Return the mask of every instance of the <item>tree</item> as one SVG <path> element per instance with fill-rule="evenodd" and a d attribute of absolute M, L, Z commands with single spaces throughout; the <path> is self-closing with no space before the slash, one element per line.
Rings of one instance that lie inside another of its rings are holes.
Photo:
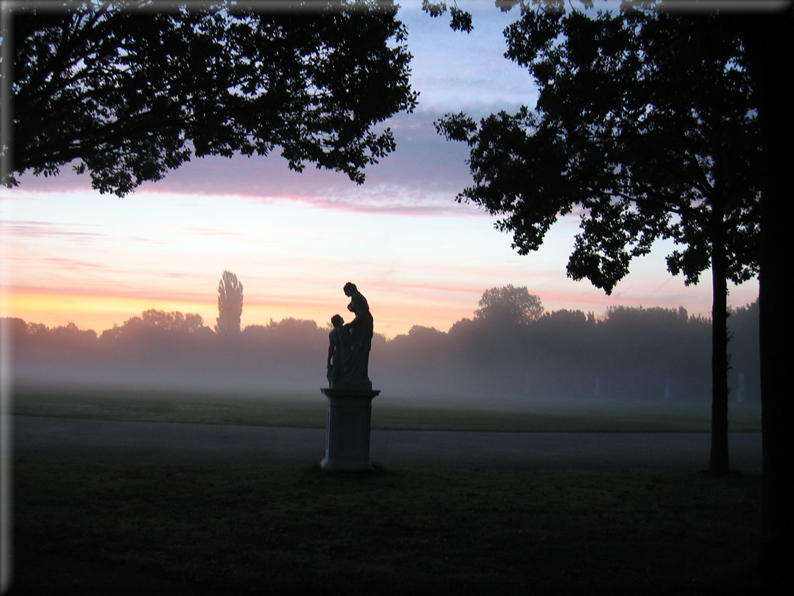
<path fill-rule="evenodd" d="M 163 337 L 167 335 L 195 335 L 205 329 L 209 332 L 208 328 L 204 327 L 203 318 L 198 314 L 189 313 L 185 314 L 179 311 L 169 312 L 153 309 L 143 311 L 140 317 L 136 316 L 127 320 L 120 326 L 116 325 L 111 329 L 105 330 L 101 335 L 102 341 L 115 341 L 121 338 L 132 338 L 139 339 L 144 336 L 153 334 Z"/>
<path fill-rule="evenodd" d="M 147 0 L 71 1 L 54 11 L 51 3 L 23 2 L 4 9 L 2 44 L 11 44 L 2 65 L 3 102 L 13 96 L 13 125 L 0 144 L 0 155 L 9 167 L 1 173 L 4 185 L 17 186 L 19 173 L 52 176 L 69 163 L 81 174 L 89 171 L 94 189 L 123 196 L 145 181 L 156 181 L 194 156 L 268 155 L 278 147 L 292 170 L 302 171 L 307 162 L 346 173 L 356 183 L 364 182 L 363 168 L 386 156 L 395 146 L 391 129 L 371 130 L 399 110 L 412 111 L 418 100 L 409 83 L 409 54 L 405 46 L 405 27 L 395 18 L 397 7 L 390 1 L 359 0 L 305 3 L 284 0 L 280 3 L 238 3 L 227 0 L 193 6 L 180 2 Z"/>
<path fill-rule="evenodd" d="M 657 12 L 655 3 L 625 3 L 620 14 L 601 12 L 591 16 L 585 11 L 561 12 L 558 2 L 521 2 L 521 18 L 507 29 L 508 57 L 527 68 L 539 83 L 540 95 L 534 113 L 525 107 L 512 116 L 504 112 L 487 117 L 478 124 L 463 114 L 445 116 L 436 126 L 447 138 L 467 142 L 471 148 L 469 163 L 475 185 L 464 190 L 457 199 L 474 202 L 493 214 L 504 216 L 495 226 L 514 235 L 513 245 L 522 255 L 538 248 L 555 219 L 576 212 L 582 224 L 566 269 L 570 278 L 589 280 L 608 294 L 627 273 L 632 258 L 647 254 L 656 239 L 671 238 L 681 247 L 667 257 L 669 272 L 684 275 L 687 284 L 698 282 L 700 274 L 711 266 L 713 291 L 712 386 L 712 443 L 709 470 L 720 473 L 728 472 L 727 399 L 727 280 L 740 284 L 757 274 L 761 152 L 754 92 L 747 73 L 743 46 L 724 21 L 713 14 L 696 17 Z"/>
<path fill-rule="evenodd" d="M 48 343 L 55 346 L 66 346 L 93 345 L 98 336 L 95 331 L 90 329 L 84 330 L 80 330 L 74 322 L 68 322 L 67 324 L 50 329 L 48 333 Z"/>
<path fill-rule="evenodd" d="M 736 19 L 733 24 L 747 51 L 749 72 L 758 91 L 758 113 L 764 156 L 762 167 L 763 187 L 761 198 L 761 228 L 759 282 L 759 332 L 761 375 L 763 458 L 762 523 L 761 532 L 760 569 L 769 587 L 780 585 L 791 578 L 791 564 L 786 554 L 792 533 L 791 485 L 787 482 L 791 449 L 791 405 L 787 393 L 781 390 L 790 380 L 790 360 L 788 351 L 780 348 L 790 341 L 788 326 L 780 324 L 788 316 L 790 308 L 789 269 L 791 248 L 789 207 L 792 190 L 788 173 L 794 129 L 794 116 L 789 93 L 781 93 L 778 86 L 781 74 L 790 72 L 794 46 L 794 10 L 789 2 L 774 12 Z"/>
<path fill-rule="evenodd" d="M 220 335 L 224 335 L 239 334 L 241 326 L 241 317 L 243 306 L 243 285 L 238 280 L 236 275 L 228 271 L 224 271 L 218 287 L 218 305 L 219 315 L 216 321 L 216 332 Z"/>
<path fill-rule="evenodd" d="M 515 287 L 511 285 L 500 287 L 495 287 L 485 291 L 479 302 L 479 308 L 475 312 L 475 318 L 492 322 L 511 325 L 522 325 L 538 319 L 542 316 L 544 310 L 539 296 L 529 294 L 527 287 Z"/>

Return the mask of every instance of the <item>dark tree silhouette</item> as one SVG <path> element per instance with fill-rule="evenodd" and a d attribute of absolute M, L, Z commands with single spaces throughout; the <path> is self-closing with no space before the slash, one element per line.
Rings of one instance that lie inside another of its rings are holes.
<path fill-rule="evenodd" d="M 789 220 L 788 197 L 791 193 L 789 166 L 794 128 L 794 113 L 791 109 L 790 93 L 780 92 L 779 79 L 790 71 L 794 54 L 794 5 L 789 1 L 765 6 L 737 2 L 732 8 L 720 3 L 719 8 L 730 8 L 723 17 L 741 40 L 747 55 L 747 71 L 757 91 L 757 112 L 764 160 L 761 165 L 762 187 L 760 206 L 761 220 L 759 238 L 759 328 L 763 450 L 763 470 L 762 538 L 759 561 L 764 580 L 770 586 L 776 586 L 790 578 L 791 570 L 787 547 L 793 533 L 788 473 L 791 448 L 790 401 L 780 389 L 788 384 L 790 364 L 787 351 L 779 349 L 790 340 L 787 326 L 781 324 L 790 309 L 789 269 L 791 246 L 788 228 Z M 714 9 L 706 3 L 677 4 L 679 9 L 701 11 Z M 507 11 L 520 0 L 497 0 L 497 5 Z M 564 0 L 547 0 L 547 4 L 563 8 Z M 593 0 L 580 0 L 583 6 L 593 6 Z M 658 4 L 663 8 L 668 5 L 662 0 Z"/>
<path fill-rule="evenodd" d="M 461 9 L 455 3 L 449 7 L 450 13 L 450 26 L 453 30 L 464 31 L 468 33 L 472 31 L 473 27 L 471 14 Z M 422 0 L 422 10 L 432 17 L 439 17 L 447 11 L 447 6 L 445 2 L 433 2 L 430 0 Z"/>
<path fill-rule="evenodd" d="M 418 97 L 410 88 L 404 26 L 395 17 L 397 9 L 390 1 L 329 2 L 236 3 L 228 0 L 193 4 L 152 0 L 105 2 L 93 1 L 52 4 L 25 2 L 8 7 L 7 30 L 0 32 L 4 44 L 12 44 L 3 60 L 3 102 L 13 96 L 13 116 L 0 148 L 5 165 L 1 182 L 12 187 L 18 183 L 16 175 L 27 172 L 55 176 L 61 167 L 72 163 L 78 173 L 89 172 L 94 189 L 123 196 L 145 181 L 155 181 L 194 156 L 267 155 L 278 148 L 292 170 L 301 171 L 307 163 L 344 172 L 357 183 L 364 182 L 363 168 L 395 150 L 392 131 L 371 129 L 398 111 L 414 109 Z"/>
<path fill-rule="evenodd" d="M 567 267 L 569 277 L 589 280 L 608 294 L 628 272 L 632 258 L 647 254 L 656 239 L 671 238 L 683 248 L 667 256 L 670 273 L 684 275 L 687 284 L 698 282 L 701 273 L 711 267 L 713 292 L 712 389 L 712 444 L 709 470 L 720 473 L 728 472 L 727 281 L 742 283 L 757 274 L 761 150 L 753 88 L 747 74 L 742 43 L 717 15 L 683 16 L 629 6 L 620 13 L 561 12 L 559 3 L 521 3 L 521 18 L 507 29 L 508 57 L 527 68 L 540 84 L 540 94 L 535 113 L 523 107 L 517 114 L 497 113 L 477 123 L 463 114 L 448 115 L 436 125 L 447 138 L 466 142 L 472 147 L 469 162 L 475 185 L 462 191 L 457 200 L 472 201 L 494 214 L 503 216 L 496 228 L 513 233 L 513 245 L 522 255 L 538 248 L 555 219 L 575 211 L 581 216 L 581 229 Z"/>
<path fill-rule="evenodd" d="M 121 326 L 116 325 L 112 328 L 102 332 L 100 339 L 106 342 L 116 342 L 120 340 L 143 341 L 153 338 L 160 340 L 167 337 L 182 337 L 191 336 L 201 333 L 211 333 L 210 329 L 204 326 L 203 319 L 199 314 L 184 314 L 178 311 L 168 312 L 155 309 L 150 309 L 145 311 L 139 316 L 132 317 L 124 322 Z"/>
<path fill-rule="evenodd" d="M 525 324 L 538 319 L 543 315 L 544 310 L 540 298 L 529 293 L 527 287 L 515 287 L 511 285 L 496 287 L 486 290 L 479 302 L 479 308 L 475 312 L 475 318 L 505 324 L 514 324 L 518 325 Z"/>
<path fill-rule="evenodd" d="M 216 321 L 216 332 L 220 335 L 226 335 L 239 334 L 241 327 L 241 317 L 243 306 L 243 284 L 239 282 L 236 275 L 228 271 L 224 271 L 218 287 L 218 305 L 219 315 Z"/>
<path fill-rule="evenodd" d="M 790 314 L 790 198 L 792 191 L 789 170 L 792 140 L 794 136 L 794 113 L 791 108 L 790 93 L 780 93 L 779 78 L 790 72 L 794 55 L 794 9 L 791 3 L 785 3 L 775 12 L 740 17 L 732 21 L 748 52 L 748 70 L 758 90 L 758 112 L 764 155 L 762 167 L 763 178 L 759 284 L 759 310 L 763 453 L 763 485 L 760 565 L 763 576 L 770 588 L 791 579 L 790 558 L 785 554 L 794 532 L 789 475 L 792 434 L 790 426 L 791 400 L 783 389 L 790 381 L 790 359 L 788 350 L 783 349 L 791 340 L 788 325 L 781 324 Z"/>

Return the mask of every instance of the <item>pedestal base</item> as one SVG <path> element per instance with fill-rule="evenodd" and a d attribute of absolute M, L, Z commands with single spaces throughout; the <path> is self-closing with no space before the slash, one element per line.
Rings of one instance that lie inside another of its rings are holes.
<path fill-rule="evenodd" d="M 326 471 L 347 470 L 372 470 L 373 467 L 369 460 L 371 416 L 371 402 L 381 391 L 373 390 L 320 389 L 328 398 L 326 449 L 325 456 L 321 462 L 321 468 Z"/>

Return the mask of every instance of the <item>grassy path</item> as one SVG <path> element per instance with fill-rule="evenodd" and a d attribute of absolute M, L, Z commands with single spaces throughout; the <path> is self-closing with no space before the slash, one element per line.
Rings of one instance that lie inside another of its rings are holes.
<path fill-rule="evenodd" d="M 710 432 L 710 409 L 708 405 L 643 401 L 629 402 L 548 400 L 543 402 L 513 402 L 509 405 L 491 406 L 487 400 L 462 402 L 429 398 L 425 400 L 405 399 L 395 396 L 381 396 L 373 402 L 372 429 L 452 430 L 538 432 Z M 15 392 L 12 402 L 12 412 L 16 414 L 115 420 L 178 422 L 324 428 L 326 423 L 326 403 L 323 395 L 295 395 L 273 394 L 257 396 L 218 395 L 168 391 L 123 391 L 28 389 Z M 733 405 L 730 410 L 730 427 L 732 431 L 760 431 L 760 411 L 757 407 Z"/>

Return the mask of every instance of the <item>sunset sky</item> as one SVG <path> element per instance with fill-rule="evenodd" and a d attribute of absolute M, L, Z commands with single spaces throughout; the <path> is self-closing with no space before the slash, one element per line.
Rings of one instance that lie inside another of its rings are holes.
<path fill-rule="evenodd" d="M 574 215 L 553 226 L 541 251 L 521 257 L 511 247 L 511 237 L 493 229 L 493 219 L 472 206 L 456 204 L 454 197 L 471 182 L 466 163 L 466 146 L 445 141 L 436 133 L 432 123 L 447 112 L 465 111 L 477 118 L 501 109 L 515 111 L 522 103 L 534 107 L 536 93 L 528 73 L 504 58 L 505 43 L 501 31 L 518 14 L 496 11 L 491 0 L 457 3 L 474 14 L 474 31 L 470 34 L 450 31 L 447 17 L 432 19 L 419 10 L 420 0 L 405 1 L 398 15 L 408 26 L 408 45 L 414 56 L 412 86 L 421 94 L 416 112 L 397 116 L 387 123 L 395 132 L 397 151 L 366 171 L 368 181 L 358 187 L 344 175 L 307 168 L 301 175 L 290 171 L 281 156 L 197 159 L 123 199 L 91 191 L 89 177 L 74 175 L 67 166 L 56 178 L 22 177 L 19 188 L 1 190 L 3 314 L 53 326 L 73 323 L 99 332 L 151 308 L 200 314 L 211 327 L 217 315 L 217 284 L 224 270 L 235 272 L 245 288 L 242 326 L 290 317 L 312 319 L 323 325 L 334 313 L 346 314 L 342 285 L 354 281 L 372 306 L 376 330 L 390 338 L 420 324 L 445 331 L 458 319 L 471 316 L 484 289 L 509 284 L 526 287 L 541 298 L 546 310 L 577 309 L 603 315 L 609 305 L 684 307 L 690 312 L 708 315 L 712 301 L 708 271 L 699 286 L 689 287 L 666 271 L 664 259 L 672 245 L 660 243 L 652 255 L 635 262 L 629 275 L 609 297 L 586 281 L 578 283 L 566 278 L 565 267 L 579 222 Z M 737 307 L 756 300 L 757 282 L 731 288 L 729 303 Z"/>

